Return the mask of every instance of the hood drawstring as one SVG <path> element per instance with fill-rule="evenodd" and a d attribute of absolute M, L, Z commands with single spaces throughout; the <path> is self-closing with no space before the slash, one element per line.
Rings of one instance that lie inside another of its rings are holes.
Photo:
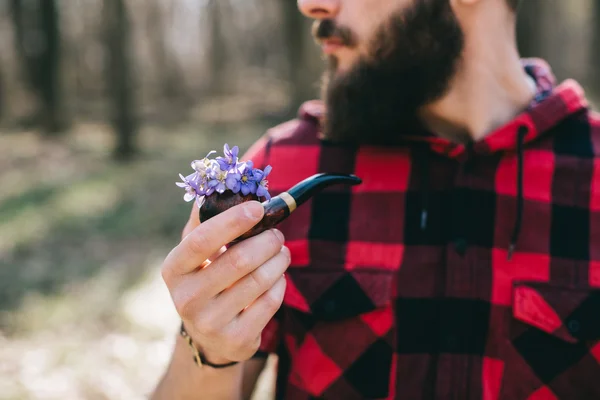
<path fill-rule="evenodd" d="M 428 149 L 424 148 L 420 155 L 418 157 L 419 161 L 420 179 L 420 189 L 422 200 L 422 205 L 420 219 L 420 227 L 421 231 L 425 231 L 427 227 L 428 221 L 429 193 L 430 178 L 429 175 L 429 168 Z"/>
<path fill-rule="evenodd" d="M 522 224 L 524 201 L 524 185 L 523 181 L 524 175 L 524 140 L 529 128 L 525 126 L 521 126 L 518 131 L 517 138 L 517 185 L 516 208 L 516 216 L 513 231 L 508 250 L 508 260 L 510 261 L 515 251 L 521 229 Z"/>

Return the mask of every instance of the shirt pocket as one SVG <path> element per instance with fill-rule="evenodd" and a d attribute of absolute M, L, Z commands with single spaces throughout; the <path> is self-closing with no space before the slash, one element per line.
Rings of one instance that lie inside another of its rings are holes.
<path fill-rule="evenodd" d="M 511 350 L 506 360 L 503 390 L 506 396 L 500 398 L 526 398 L 539 390 L 552 392 L 559 398 L 600 398 L 600 289 L 559 286 L 545 283 L 520 281 L 513 284 L 512 321 L 510 327 Z"/>

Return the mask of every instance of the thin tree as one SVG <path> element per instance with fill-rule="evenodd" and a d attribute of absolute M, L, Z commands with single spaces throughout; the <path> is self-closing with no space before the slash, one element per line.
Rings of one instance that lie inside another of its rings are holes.
<path fill-rule="evenodd" d="M 179 99 L 189 100 L 189 94 L 186 87 L 185 80 L 182 69 L 173 53 L 169 49 L 168 45 L 165 19 L 172 17 L 175 2 L 171 2 L 167 18 L 165 18 L 161 5 L 161 1 L 155 0 L 146 3 L 148 8 L 147 21 L 152 54 L 155 64 L 157 68 L 160 81 L 160 89 L 162 96 L 170 100 Z"/>
<path fill-rule="evenodd" d="M 64 111 L 62 105 L 60 71 L 61 49 L 59 23 L 59 17 L 56 0 L 40 0 L 39 4 L 41 28 L 45 39 L 44 51 L 40 55 L 37 72 L 38 80 L 38 88 L 40 99 L 42 103 L 42 125 L 46 133 L 53 134 L 60 132 L 64 129 Z"/>
<path fill-rule="evenodd" d="M 226 77 L 227 61 L 222 23 L 222 5 L 219 3 L 225 0 L 210 0 L 208 4 L 208 18 L 210 26 L 209 59 L 210 59 L 210 84 L 209 89 L 212 94 L 222 94 L 226 87 Z"/>
<path fill-rule="evenodd" d="M 106 44 L 107 61 L 105 65 L 106 81 L 110 107 L 110 117 L 117 140 L 114 155 L 117 160 L 127 161 L 133 158 L 137 151 L 136 142 L 136 136 L 138 124 L 135 112 L 131 61 L 130 30 L 130 23 L 127 9 L 124 0 L 104 0 L 103 17 L 105 46 Z"/>
<path fill-rule="evenodd" d="M 35 122 L 40 125 L 45 133 L 52 135 L 63 131 L 65 127 L 65 111 L 63 107 L 61 92 L 60 66 L 61 54 L 61 43 L 59 15 L 56 0 L 41 0 L 24 4 L 21 0 L 11 0 L 10 5 L 14 34 L 14 43 L 16 51 L 20 59 L 26 84 L 39 101 L 40 108 Z"/>

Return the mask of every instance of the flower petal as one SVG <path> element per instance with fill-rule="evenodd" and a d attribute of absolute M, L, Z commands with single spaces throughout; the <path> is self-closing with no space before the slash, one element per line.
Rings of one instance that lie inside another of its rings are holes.
<path fill-rule="evenodd" d="M 255 181 L 259 182 L 261 181 L 264 174 L 264 173 L 262 170 L 258 169 L 253 169 L 252 172 L 253 176 Z"/>
<path fill-rule="evenodd" d="M 272 166 L 270 165 L 269 165 L 265 167 L 264 172 L 263 178 L 265 178 L 270 174 L 272 170 Z"/>
<path fill-rule="evenodd" d="M 196 195 L 188 192 L 184 196 L 184 201 L 189 202 L 195 199 L 196 197 Z"/>
<path fill-rule="evenodd" d="M 245 184 L 241 185 L 241 191 L 244 196 L 248 195 L 251 191 L 251 189 L 248 184 Z"/>

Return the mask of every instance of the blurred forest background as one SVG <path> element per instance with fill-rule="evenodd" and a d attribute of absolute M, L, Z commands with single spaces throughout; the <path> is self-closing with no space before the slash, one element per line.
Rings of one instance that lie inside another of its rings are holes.
<path fill-rule="evenodd" d="M 322 62 L 310 36 L 310 23 L 299 14 L 294 0 L 0 0 L 0 399 L 143 399 L 150 392 L 168 361 L 178 323 L 158 269 L 166 253 L 176 244 L 190 208 L 174 184 L 179 172 L 187 173 L 190 161 L 226 143 L 245 149 L 271 126 L 294 115 L 300 102 L 317 97 Z M 560 80 L 571 76 L 581 82 L 596 105 L 600 96 L 600 0 L 524 0 L 518 30 L 523 55 L 547 58 Z M 269 398 L 270 377 L 265 375 L 255 398 Z"/>

